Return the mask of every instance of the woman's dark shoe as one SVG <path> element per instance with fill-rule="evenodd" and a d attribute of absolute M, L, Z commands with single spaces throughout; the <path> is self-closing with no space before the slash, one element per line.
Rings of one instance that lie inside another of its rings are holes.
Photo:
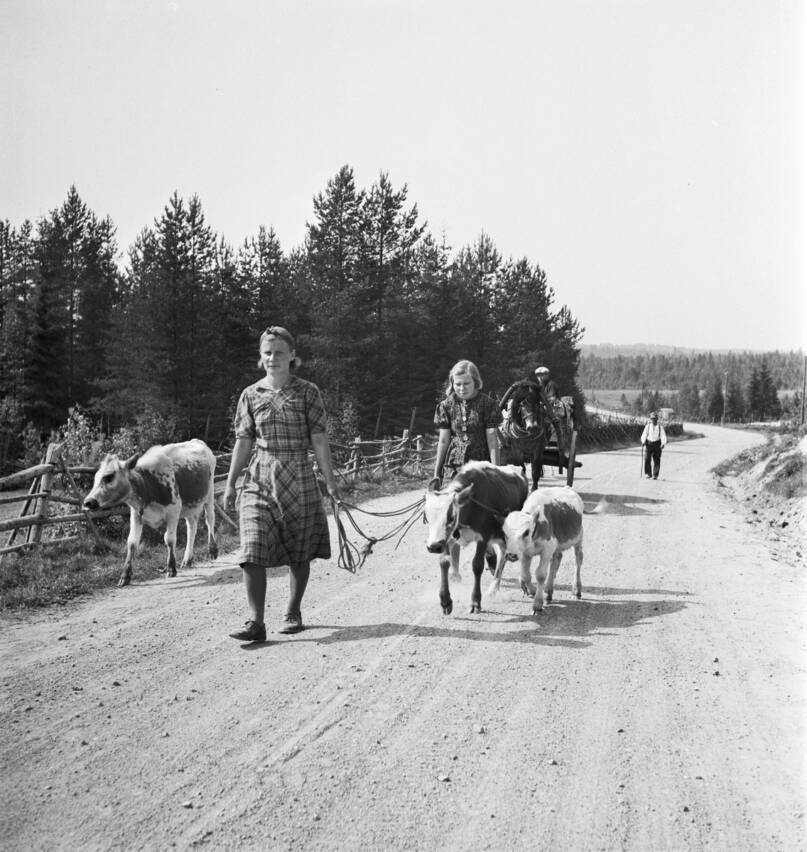
<path fill-rule="evenodd" d="M 303 630 L 304 628 L 300 613 L 287 613 L 284 617 L 281 625 L 278 629 L 277 632 L 281 634 L 294 634 Z"/>
<path fill-rule="evenodd" d="M 262 642 L 266 640 L 266 629 L 264 624 L 260 624 L 253 620 L 248 620 L 245 624 L 245 628 L 241 630 L 228 634 L 233 638 L 240 641 L 249 642 Z"/>

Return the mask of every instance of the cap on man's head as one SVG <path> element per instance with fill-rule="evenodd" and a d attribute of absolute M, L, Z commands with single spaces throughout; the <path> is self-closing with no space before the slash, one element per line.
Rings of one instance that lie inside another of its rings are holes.
<path fill-rule="evenodd" d="M 539 367 L 534 370 L 536 371 L 534 371 L 536 375 L 547 374 L 550 372 L 548 368 L 544 366 L 539 366 Z"/>
<path fill-rule="evenodd" d="M 650 418 L 653 420 L 657 420 L 658 418 L 658 414 L 655 412 L 654 412 L 650 414 Z"/>

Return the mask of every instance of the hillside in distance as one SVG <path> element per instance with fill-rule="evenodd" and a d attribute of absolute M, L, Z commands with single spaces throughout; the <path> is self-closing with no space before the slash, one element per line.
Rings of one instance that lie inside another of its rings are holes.
<path fill-rule="evenodd" d="M 582 356 L 593 356 L 601 358 L 629 357 L 639 355 L 687 355 L 704 354 L 723 355 L 731 353 L 739 354 L 745 352 L 762 354 L 762 350 L 742 349 L 714 349 L 679 347 L 667 345 L 646 343 L 620 344 L 605 343 L 591 344 L 581 343 L 580 348 Z M 782 352 L 789 350 L 776 350 Z M 796 350 L 797 354 L 802 350 Z"/>

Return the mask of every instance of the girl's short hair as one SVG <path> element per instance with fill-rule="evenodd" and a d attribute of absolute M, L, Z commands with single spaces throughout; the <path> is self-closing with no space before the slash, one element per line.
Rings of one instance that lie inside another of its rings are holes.
<path fill-rule="evenodd" d="M 289 331 L 283 327 L 277 326 L 268 326 L 262 333 L 259 340 L 259 349 L 263 342 L 271 338 L 275 338 L 283 340 L 288 346 L 291 352 L 295 352 L 296 348 L 295 341 L 293 337 Z M 290 367 L 295 368 L 300 365 L 301 361 L 296 355 L 290 360 Z M 260 357 L 256 365 L 260 368 L 262 364 Z"/>
<path fill-rule="evenodd" d="M 453 384 L 454 377 L 458 375 L 465 374 L 470 375 L 474 383 L 476 389 L 479 390 L 484 386 L 477 366 L 470 360 L 464 359 L 459 361 L 451 368 L 448 378 L 448 384 L 446 392 L 446 396 L 450 396 L 454 391 Z"/>

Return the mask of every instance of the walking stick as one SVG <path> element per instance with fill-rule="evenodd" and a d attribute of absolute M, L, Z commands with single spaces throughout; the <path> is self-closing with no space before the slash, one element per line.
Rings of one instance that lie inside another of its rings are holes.
<path fill-rule="evenodd" d="M 645 444 L 640 444 L 640 478 L 642 478 L 644 471 L 644 460 Z"/>

